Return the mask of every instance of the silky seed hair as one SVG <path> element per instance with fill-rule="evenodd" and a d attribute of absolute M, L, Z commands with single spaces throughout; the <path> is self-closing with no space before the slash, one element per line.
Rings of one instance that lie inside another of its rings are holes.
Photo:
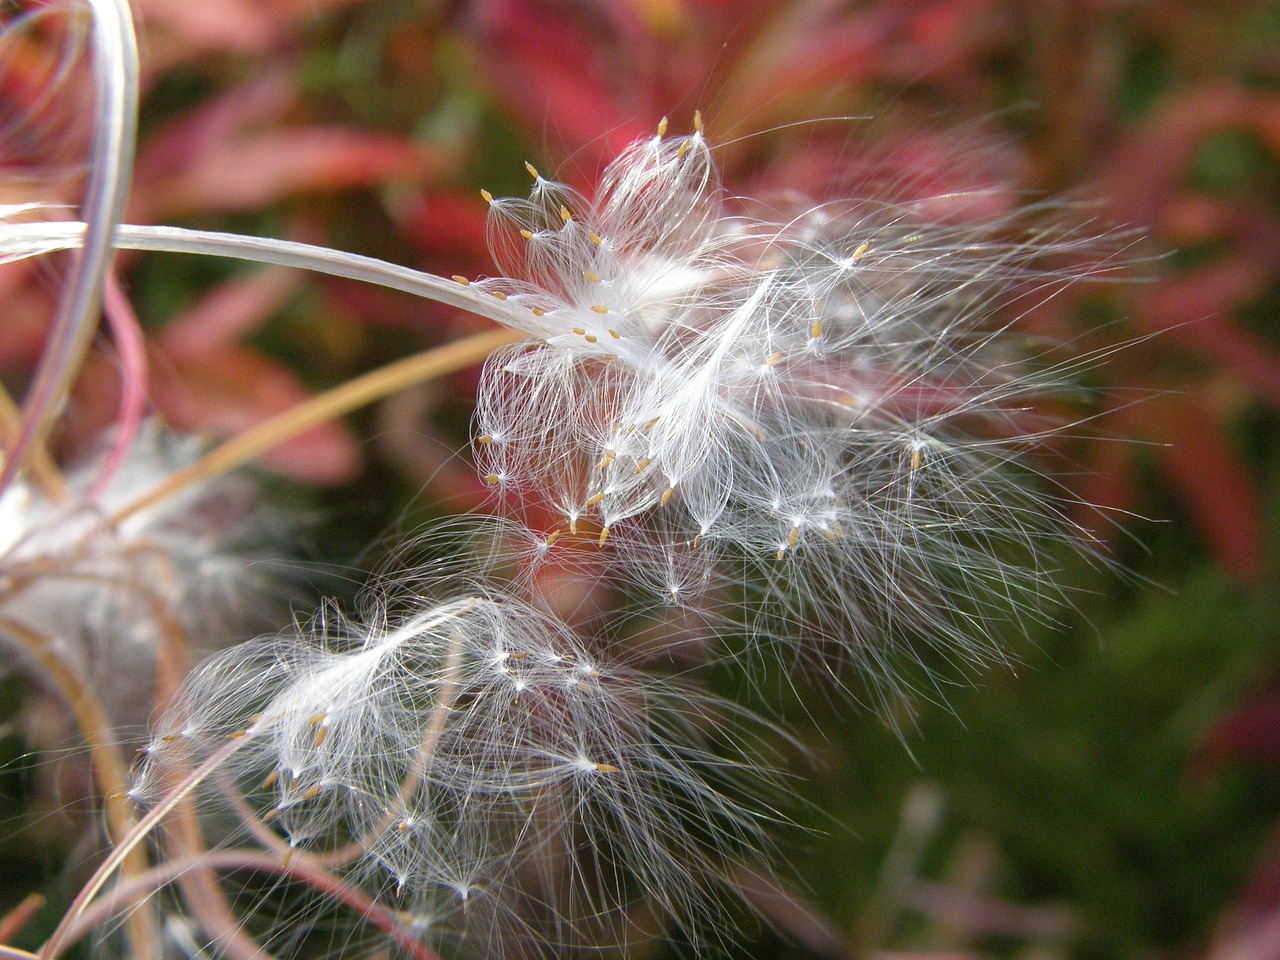
<path fill-rule="evenodd" d="M 663 583 L 659 593 L 705 605 L 693 584 L 738 579 L 748 588 L 735 620 L 758 642 L 842 650 L 886 703 L 908 689 L 901 664 L 928 658 L 969 666 L 1004 657 L 998 639 L 1064 602 L 1048 575 L 1064 542 L 1092 553 L 1092 536 L 1070 519 L 1070 500 L 1037 475 L 1035 450 L 1071 425 L 1037 411 L 1073 389 L 1072 377 L 1089 359 L 1064 359 L 1016 329 L 1017 320 L 1079 278 L 1110 272 L 1118 242 L 1073 223 L 1069 211 L 1051 204 L 956 221 L 929 219 L 937 204 L 857 198 L 805 206 L 793 196 L 773 204 L 729 197 L 720 185 L 700 121 L 690 135 L 656 135 L 627 149 L 604 174 L 592 200 L 535 172 L 529 200 L 487 199 L 494 256 L 505 275 L 469 283 L 479 298 L 500 298 L 504 322 L 533 338 L 490 358 L 479 389 L 475 446 L 482 476 L 515 514 L 560 516 L 544 538 L 567 546 L 585 530 L 636 583 Z"/>
<path fill-rule="evenodd" d="M 590 641 L 494 584 L 473 583 L 473 590 L 431 602 L 416 592 L 408 604 L 374 601 L 359 622 L 329 611 L 281 636 L 264 638 L 211 658 L 198 668 L 156 732 L 135 781 L 134 797 L 145 804 L 162 799 L 174 773 L 234 744 L 206 801 L 233 816 L 227 797 L 242 793 L 259 823 L 268 826 L 284 849 L 332 863 L 344 879 L 416 922 L 429 942 L 475 950 L 478 943 L 511 955 L 628 939 L 627 911 L 640 902 L 697 930 L 720 913 L 733 870 L 758 859 L 773 792 L 764 727 L 689 679 L 655 673 L 593 649 Z"/>

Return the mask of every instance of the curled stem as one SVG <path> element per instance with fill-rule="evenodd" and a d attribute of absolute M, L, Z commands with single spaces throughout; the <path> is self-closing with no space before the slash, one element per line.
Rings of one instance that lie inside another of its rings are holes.
<path fill-rule="evenodd" d="M 33 451 L 40 447 L 75 377 L 97 326 L 103 285 L 114 250 L 112 237 L 123 213 L 132 171 L 138 96 L 138 57 L 131 12 L 125 0 L 88 0 L 93 18 L 93 64 L 97 111 L 85 197 L 81 249 L 70 281 L 60 295 L 50 337 L 23 405 L 19 428 L 0 472 L 1 491 L 26 467 Z"/>

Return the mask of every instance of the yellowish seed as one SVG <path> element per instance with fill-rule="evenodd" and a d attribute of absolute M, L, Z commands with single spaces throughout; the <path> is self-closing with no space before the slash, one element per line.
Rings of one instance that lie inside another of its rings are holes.
<path fill-rule="evenodd" d="M 615 459 L 617 454 L 615 450 L 608 450 L 596 465 L 595 470 L 602 470 L 608 467 Z"/>
<path fill-rule="evenodd" d="M 644 431 L 648 431 L 659 421 L 660 417 L 654 417 L 645 424 L 643 428 Z"/>
<path fill-rule="evenodd" d="M 821 337 L 822 333 L 822 323 L 821 319 L 816 319 L 811 326 L 810 333 L 812 339 L 817 339 Z"/>
<path fill-rule="evenodd" d="M 598 338 L 593 335 L 586 335 L 584 338 L 587 343 L 593 344 L 597 342 Z"/>
<path fill-rule="evenodd" d="M 852 259 L 856 261 L 860 260 L 869 250 L 869 242 L 863 241 L 855 250 L 852 255 Z"/>
<path fill-rule="evenodd" d="M 592 496 L 585 501 L 585 506 L 590 507 L 594 506 L 602 502 L 605 498 L 605 494 L 601 492 Z"/>
<path fill-rule="evenodd" d="M 486 483 L 490 485 L 495 485 L 499 483 L 500 477 L 495 473 L 489 473 L 485 478 Z"/>
<path fill-rule="evenodd" d="M 265 790 L 273 787 L 279 778 L 279 770 L 277 769 L 271 772 L 261 783 L 260 788 Z"/>
<path fill-rule="evenodd" d="M 589 237 L 595 245 L 600 246 L 603 244 L 603 240 L 601 236 L 594 231 L 589 231 Z"/>
<path fill-rule="evenodd" d="M 508 295 L 501 291 L 491 291 L 491 295 L 496 299 L 500 301 L 505 301 L 508 299 Z"/>
<path fill-rule="evenodd" d="M 493 195 L 486 189 L 481 189 L 480 192 L 482 197 L 486 202 L 491 204 L 493 201 Z"/>
<path fill-rule="evenodd" d="M 606 314 L 609 312 L 607 307 L 602 305 L 593 305 L 590 309 L 594 312 L 601 315 Z"/>
<path fill-rule="evenodd" d="M 666 506 L 674 493 L 674 487 L 668 487 L 661 496 L 659 502 L 659 506 Z"/>
<path fill-rule="evenodd" d="M 576 327 L 571 329 L 571 331 L 574 335 L 581 336 L 585 336 L 585 328 Z"/>
<path fill-rule="evenodd" d="M 583 273 L 584 278 L 590 282 L 597 283 L 601 283 L 601 278 L 594 273 L 584 270 Z"/>
<path fill-rule="evenodd" d="M 609 328 L 607 331 L 610 337 L 614 339 L 622 339 L 620 334 L 616 329 Z"/>
<path fill-rule="evenodd" d="M 555 544 L 562 534 L 561 529 L 556 529 L 548 535 L 545 541 L 545 546 L 549 548 Z"/>
<path fill-rule="evenodd" d="M 560 210 L 560 215 L 562 220 L 567 223 L 572 219 L 572 215 L 566 206 L 561 205 Z"/>
<path fill-rule="evenodd" d="M 520 232 L 521 237 L 526 240 L 531 240 L 533 237 L 533 233 L 526 229 L 521 229 Z"/>
<path fill-rule="evenodd" d="M 800 530 L 798 526 L 793 526 L 788 537 L 788 547 L 793 550 L 797 545 L 800 533 Z"/>
<path fill-rule="evenodd" d="M 693 125 L 695 132 L 701 132 L 703 128 L 703 119 L 700 110 L 695 110 L 693 121 Z"/>
<path fill-rule="evenodd" d="M 484 434 L 477 438 L 477 443 L 483 445 L 487 445 L 493 442 L 494 439 L 492 435 L 488 434 Z"/>
<path fill-rule="evenodd" d="M 321 747 L 327 738 L 329 731 L 329 727 L 322 725 L 317 728 L 314 739 L 314 747 L 317 748 Z"/>
<path fill-rule="evenodd" d="M 531 177 L 535 179 L 540 179 L 540 175 L 537 169 L 530 163 L 526 161 L 524 165 Z"/>
<path fill-rule="evenodd" d="M 541 317 L 545 315 L 545 310 L 538 307 L 531 307 L 531 312 L 535 317 Z"/>
<path fill-rule="evenodd" d="M 617 773 L 621 772 L 620 767 L 605 763 L 595 763 L 595 768 L 596 772 L 603 773 Z"/>
<path fill-rule="evenodd" d="M 598 547 L 604 547 L 609 536 L 609 528 L 606 526 L 602 526 L 598 541 Z"/>
<path fill-rule="evenodd" d="M 634 471 L 635 476 L 640 474 L 649 467 L 652 461 L 650 457 L 643 457 L 637 464 Z"/>
<path fill-rule="evenodd" d="M 668 128 L 668 118 L 664 116 L 660 119 L 657 130 L 658 137 L 664 137 Z"/>
<path fill-rule="evenodd" d="M 686 139 L 681 144 L 677 152 L 677 160 L 682 160 L 687 153 L 690 146 L 690 141 Z"/>
<path fill-rule="evenodd" d="M 468 278 L 460 275 L 454 275 L 451 279 L 456 282 L 463 286 L 469 286 L 471 282 Z"/>
<path fill-rule="evenodd" d="M 783 352 L 776 352 L 766 359 L 766 365 L 773 368 L 783 357 Z"/>

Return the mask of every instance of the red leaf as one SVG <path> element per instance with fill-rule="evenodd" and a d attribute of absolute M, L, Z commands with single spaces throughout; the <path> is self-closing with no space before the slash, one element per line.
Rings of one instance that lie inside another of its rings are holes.
<path fill-rule="evenodd" d="M 162 218 L 193 212 L 257 209 L 302 192 L 350 189 L 378 184 L 390 179 L 429 177 L 443 165 L 440 158 L 402 140 L 340 127 L 307 127 L 266 131 L 217 144 L 187 168 L 147 190 L 149 217 Z"/>
<path fill-rule="evenodd" d="M 1149 329 L 1165 331 L 1223 364 L 1246 380 L 1272 404 L 1280 406 L 1280 351 L 1226 316 L 1225 311 L 1257 294 L 1268 279 L 1268 270 L 1254 259 L 1241 256 L 1223 259 L 1185 276 L 1167 279 L 1149 289 L 1137 306 L 1138 316 Z"/>
<path fill-rule="evenodd" d="M 1169 445 L 1160 449 L 1160 457 L 1217 559 L 1228 572 L 1245 583 L 1257 584 L 1265 571 L 1264 515 L 1260 494 L 1247 468 L 1233 449 L 1222 427 L 1202 409 L 1178 398 L 1163 402 L 1161 425 Z"/>
<path fill-rule="evenodd" d="M 152 398 L 165 419 L 181 430 L 231 437 L 305 400 L 310 394 L 288 371 L 249 348 L 234 345 L 202 353 L 196 358 L 160 358 L 153 365 Z M 281 445 L 262 459 L 267 465 L 287 476 L 310 483 L 336 483 L 352 477 L 359 465 L 360 451 L 351 432 L 340 422 L 319 426 Z"/>
<path fill-rule="evenodd" d="M 1225 762 L 1237 760 L 1260 762 L 1280 762 L 1280 695 L 1274 695 L 1240 708 L 1217 721 L 1206 737 L 1200 743 L 1197 750 L 1197 766 L 1203 772 L 1212 773 Z"/>
<path fill-rule="evenodd" d="M 297 290 L 302 282 L 298 272 L 280 268 L 268 268 L 246 277 L 227 282 L 204 297 L 200 302 L 166 325 L 160 338 L 161 347 L 170 357 L 187 359 L 196 362 L 203 353 L 233 344 L 241 337 L 253 331 L 291 295 Z"/>

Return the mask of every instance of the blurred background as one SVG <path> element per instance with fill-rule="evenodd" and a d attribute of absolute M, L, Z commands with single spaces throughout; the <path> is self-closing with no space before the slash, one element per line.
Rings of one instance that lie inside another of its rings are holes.
<path fill-rule="evenodd" d="M 1139 230 L 1128 281 L 1069 291 L 1032 318 L 1039 333 L 1101 352 L 1128 343 L 1088 376 L 1091 427 L 1056 450 L 1067 485 L 1117 518 L 1110 547 L 1127 574 L 1064 556 L 1061 578 L 1075 589 L 1080 611 L 1011 644 L 1016 668 L 992 671 L 888 718 L 822 702 L 781 705 L 813 754 L 800 760 L 803 831 L 787 838 L 784 883 L 751 894 L 769 924 L 748 923 L 740 957 L 1148 957 L 1280 960 L 1280 487 L 1280 4 L 1239 0 L 456 0 L 137 0 L 144 78 L 138 170 L 127 219 L 304 239 L 452 275 L 490 274 L 480 192 L 524 194 L 524 161 L 586 190 L 618 150 L 668 117 L 678 131 L 701 109 L 729 191 L 746 196 L 791 189 L 820 200 L 885 181 L 925 196 L 972 189 L 1008 205 L 1057 195 L 1100 222 Z M 121 256 L 120 275 L 151 341 L 149 396 L 178 428 L 224 437 L 392 357 L 483 327 L 460 312 L 352 283 L 197 259 Z M 401 394 L 358 416 L 291 441 L 264 461 L 281 496 L 317 520 L 303 553 L 316 568 L 357 570 L 374 562 L 387 531 L 483 503 L 486 494 L 465 456 L 472 373 Z M 91 107 L 33 31 L 0 59 L 0 200 L 77 198 Z M 21 730 L 10 724 L 0 742 L 0 869 L 0 912 L 29 892 L 35 875 L 54 901 L 70 884 L 57 804 L 33 812 L 34 780 Z M 42 345 L 55 287 L 46 268 L 30 263 L 0 266 L 0 373 L 17 394 Z M 119 394 L 118 360 L 107 343 L 95 348 L 55 444 L 73 452 L 113 419 Z M 11 713 L 22 679 L 13 675 L 0 700 Z"/>

